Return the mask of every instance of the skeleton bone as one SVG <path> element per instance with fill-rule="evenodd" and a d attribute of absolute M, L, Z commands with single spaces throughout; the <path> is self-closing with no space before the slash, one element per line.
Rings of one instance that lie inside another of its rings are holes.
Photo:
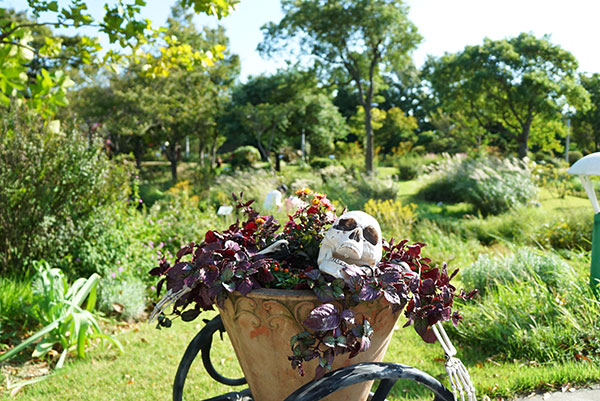
<path fill-rule="evenodd" d="M 343 214 L 328 231 L 322 241 L 318 258 L 319 269 L 323 272 L 338 278 L 346 278 L 343 271 L 350 265 L 359 266 L 367 274 L 372 273 L 381 258 L 382 250 L 382 239 L 381 230 L 377 221 L 371 216 L 361 211 L 352 211 Z"/>
<path fill-rule="evenodd" d="M 433 326 L 433 331 L 441 345 L 445 353 L 446 357 L 445 369 L 450 379 L 451 386 L 455 400 L 458 400 L 465 401 L 465 392 L 467 401 L 476 401 L 475 389 L 468 372 L 461 360 L 455 357 L 457 353 L 440 321 Z"/>
<path fill-rule="evenodd" d="M 465 401 L 465 392 L 466 394 L 466 401 L 477 401 L 474 387 L 469 374 L 466 368 L 460 359 L 456 358 L 457 351 L 451 342 L 441 322 L 437 322 L 432 328 L 435 335 L 443 348 L 446 358 L 445 369 L 449 377 L 454 398 L 458 401 L 459 397 L 461 401 Z M 411 272 L 409 265 L 401 261 L 400 266 L 407 272 Z"/>
<path fill-rule="evenodd" d="M 267 247 L 262 250 L 258 252 L 258 254 L 265 255 L 271 254 L 274 253 L 285 252 L 287 251 L 287 247 L 289 244 L 288 240 L 282 239 L 277 241 L 276 241 Z"/>
<path fill-rule="evenodd" d="M 171 289 L 167 291 L 165 295 L 155 306 L 149 318 L 149 323 L 151 323 L 155 317 L 162 313 L 164 310 L 183 296 L 192 290 L 192 289 L 184 285 L 182 289 L 174 293 L 173 293 Z"/>

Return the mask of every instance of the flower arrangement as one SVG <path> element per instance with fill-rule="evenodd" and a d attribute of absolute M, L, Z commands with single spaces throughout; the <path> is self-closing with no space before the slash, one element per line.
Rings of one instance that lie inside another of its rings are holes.
<path fill-rule="evenodd" d="M 165 258 L 149 274 L 162 276 L 157 285 L 157 295 L 166 284 L 167 294 L 154 310 L 159 311 L 158 326 L 170 327 L 172 321 L 161 313 L 170 303 L 174 304 L 173 314 L 185 321 L 192 321 L 204 310 L 211 310 L 215 304 L 222 307 L 229 294 L 236 291 L 244 295 L 257 288 L 294 289 L 311 289 L 322 303 L 313 309 L 303 323 L 306 330 L 290 338 L 291 353 L 289 357 L 292 367 L 304 375 L 303 362 L 318 358 L 316 377 L 320 377 L 329 369 L 336 355 L 350 353 L 350 358 L 369 348 L 373 327 L 366 317 L 355 315 L 350 308 L 360 303 L 384 297 L 396 312 L 403 310 L 408 319 L 405 326 L 411 325 L 425 342 L 436 342 L 432 327 L 437 322 L 450 320 L 456 325 L 462 317 L 452 307 L 455 296 L 467 299 L 475 294 L 457 293 L 450 281 L 457 271 L 449 275 L 445 264 L 440 268 L 431 266 L 431 261 L 420 254 L 425 243 L 410 244 L 405 240 L 395 243 L 393 239 L 383 246 L 383 257 L 371 274 L 366 274 L 357 266 L 349 265 L 345 270 L 345 278 L 335 278 L 320 271 L 317 262 L 320 244 L 327 230 L 337 219 L 335 208 L 325 195 L 303 189 L 295 192 L 302 202 L 300 207 L 289 219 L 282 228 L 273 216 L 262 216 L 252 208 L 253 201 L 244 202 L 241 195 L 235 198 L 238 210 L 246 217 L 243 223 L 239 220 L 223 232 L 208 231 L 200 244 L 191 243 L 180 249 L 172 266 Z M 286 244 L 283 248 L 267 253 L 263 252 L 268 246 L 281 240 Z"/>

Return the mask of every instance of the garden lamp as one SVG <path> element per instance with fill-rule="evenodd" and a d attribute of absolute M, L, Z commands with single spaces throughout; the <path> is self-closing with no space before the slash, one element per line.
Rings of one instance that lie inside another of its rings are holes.
<path fill-rule="evenodd" d="M 594 211 L 594 221 L 592 243 L 591 270 L 590 277 L 590 284 L 596 297 L 600 297 L 600 206 L 592 183 L 589 176 L 593 175 L 600 176 L 600 152 L 596 152 L 588 155 L 582 158 L 576 162 L 569 168 L 568 173 L 578 175 L 587 194 L 592 204 Z"/>

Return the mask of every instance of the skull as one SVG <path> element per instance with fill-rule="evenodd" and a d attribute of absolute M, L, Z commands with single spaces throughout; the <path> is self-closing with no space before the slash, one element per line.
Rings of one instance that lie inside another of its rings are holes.
<path fill-rule="evenodd" d="M 318 259 L 319 269 L 337 278 L 347 278 L 342 274 L 347 265 L 356 265 L 362 268 L 364 272 L 373 271 L 382 256 L 382 238 L 380 226 L 373 217 L 362 211 L 352 211 L 342 214 L 325 235 L 321 243 Z"/>

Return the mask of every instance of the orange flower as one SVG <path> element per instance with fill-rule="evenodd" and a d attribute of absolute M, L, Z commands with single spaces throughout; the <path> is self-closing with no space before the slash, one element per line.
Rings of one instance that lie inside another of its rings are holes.
<path fill-rule="evenodd" d="M 303 188 L 298 190 L 294 193 L 298 196 L 305 195 L 307 195 L 313 192 L 308 188 Z"/>
<path fill-rule="evenodd" d="M 256 223 L 259 225 L 262 225 L 265 221 L 266 220 L 260 217 L 256 219 Z"/>

